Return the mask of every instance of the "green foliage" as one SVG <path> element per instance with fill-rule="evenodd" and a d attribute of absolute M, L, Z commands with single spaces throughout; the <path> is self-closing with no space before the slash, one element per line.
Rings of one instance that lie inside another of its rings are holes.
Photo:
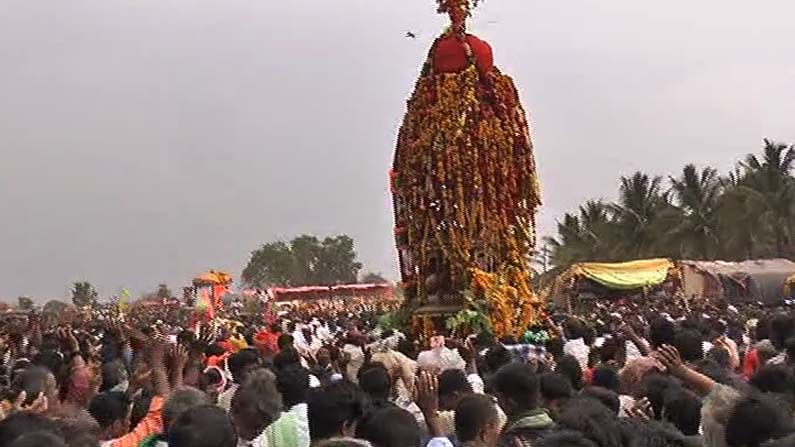
<path fill-rule="evenodd" d="M 362 266 L 357 260 L 353 240 L 347 235 L 326 238 L 322 240 L 310 235 L 301 235 L 289 242 L 277 241 L 266 244 L 253 252 L 249 261 L 242 274 L 242 278 L 245 283 L 253 287 L 324 285 L 332 285 L 346 283 L 355 283 Z"/>
<path fill-rule="evenodd" d="M 463 333 L 469 334 L 492 333 L 491 321 L 488 316 L 488 311 L 484 301 L 474 299 L 471 291 L 464 291 L 465 305 L 463 309 L 447 318 L 445 322 L 446 328 L 459 335 Z"/>
<path fill-rule="evenodd" d="M 379 273 L 368 272 L 362 276 L 360 282 L 366 284 L 381 284 L 386 283 L 389 281 Z"/>
<path fill-rule="evenodd" d="M 248 264 L 242 272 L 242 280 L 251 286 L 287 285 L 291 285 L 295 280 L 293 276 L 294 265 L 296 262 L 295 256 L 291 250 L 290 245 L 281 241 L 264 244 L 262 247 L 252 253 L 251 257 Z"/>
<path fill-rule="evenodd" d="M 92 285 L 86 281 L 81 281 L 79 282 L 75 282 L 72 289 L 72 301 L 75 306 L 80 307 L 85 307 L 90 306 L 96 303 L 98 299 L 98 294 Z"/>
<path fill-rule="evenodd" d="M 565 267 L 575 262 L 598 261 L 608 262 L 653 257 L 671 257 L 681 259 L 711 259 L 740 260 L 767 257 L 795 257 L 795 178 L 792 174 L 795 167 L 795 147 L 765 140 L 761 156 L 750 154 L 727 176 L 721 178 L 715 169 L 707 167 L 700 170 L 693 164 L 685 166 L 680 175 L 668 177 L 666 186 L 662 178 L 639 172 L 620 179 L 618 200 L 614 203 L 592 200 L 579 207 L 577 213 L 566 213 L 557 225 L 558 237 L 544 239 L 551 252 L 551 262 L 556 268 Z"/>
<path fill-rule="evenodd" d="M 19 310 L 26 311 L 30 311 L 34 309 L 34 303 L 32 299 L 28 297 L 22 296 L 18 298 L 18 306 Z"/>
<path fill-rule="evenodd" d="M 171 298 L 173 295 L 171 291 L 166 284 L 159 284 L 156 293 L 157 298 L 162 300 L 166 300 Z"/>
<path fill-rule="evenodd" d="M 684 169 L 680 178 L 670 177 L 672 194 L 679 205 L 678 221 L 673 222 L 672 231 L 666 236 L 674 243 L 678 243 L 680 254 L 684 257 L 694 259 L 713 259 L 719 250 L 718 207 L 721 191 L 721 185 L 718 173 L 715 169 L 707 167 L 699 173 L 695 165 L 689 164 Z"/>
<path fill-rule="evenodd" d="M 383 330 L 398 330 L 405 331 L 408 326 L 410 315 L 411 317 L 411 309 L 404 307 L 386 313 L 380 316 L 377 321 L 377 326 Z"/>

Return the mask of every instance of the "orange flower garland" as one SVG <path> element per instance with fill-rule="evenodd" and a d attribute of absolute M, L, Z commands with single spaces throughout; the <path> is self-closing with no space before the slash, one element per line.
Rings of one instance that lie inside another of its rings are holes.
<path fill-rule="evenodd" d="M 529 277 L 525 277 L 521 269 L 510 267 L 497 273 L 490 273 L 476 268 L 472 269 L 472 281 L 471 286 L 474 293 L 485 300 L 490 311 L 490 318 L 494 332 L 498 336 L 510 335 L 521 336 L 531 323 L 537 322 L 540 316 L 539 309 L 542 303 L 532 291 L 529 285 Z"/>
<path fill-rule="evenodd" d="M 437 289 L 447 287 L 444 293 L 452 294 L 468 289 L 487 302 L 495 335 L 521 334 L 538 313 L 539 301 L 529 285 L 531 275 L 528 259 L 535 242 L 535 212 L 540 203 L 539 188 L 527 120 L 512 79 L 486 64 L 478 64 L 468 43 L 462 27 L 438 38 L 437 43 L 455 36 L 466 49 L 471 62 L 461 72 L 434 72 L 435 43 L 407 106 L 407 111 L 399 133 L 392 171 L 390 175 L 396 222 L 395 234 L 407 302 L 426 305 L 430 296 L 443 294 Z M 440 3 L 441 11 L 469 11 L 468 1 L 446 0 Z M 425 323 L 420 330 L 428 331 Z"/>

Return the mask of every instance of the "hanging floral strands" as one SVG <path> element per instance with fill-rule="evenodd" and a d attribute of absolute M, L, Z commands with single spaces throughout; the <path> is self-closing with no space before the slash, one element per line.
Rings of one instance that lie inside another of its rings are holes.
<path fill-rule="evenodd" d="M 467 289 L 486 304 L 495 335 L 521 335 L 538 315 L 540 303 L 530 286 L 531 271 L 528 262 L 535 240 L 535 212 L 540 203 L 539 187 L 527 120 L 512 79 L 494 67 L 491 47 L 488 43 L 466 32 L 465 22 L 475 4 L 465 0 L 438 0 L 439 11 L 450 15 L 452 26 L 434 42 L 412 95 L 398 136 L 391 179 L 396 226 L 394 230 L 407 302 L 414 307 L 432 304 L 463 304 L 462 293 Z M 428 331 L 426 321 L 414 325 Z"/>

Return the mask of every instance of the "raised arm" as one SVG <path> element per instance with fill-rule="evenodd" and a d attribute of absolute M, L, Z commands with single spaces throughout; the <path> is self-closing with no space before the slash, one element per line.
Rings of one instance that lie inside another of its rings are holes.
<path fill-rule="evenodd" d="M 184 383 L 184 371 L 189 357 L 187 349 L 183 345 L 177 344 L 172 346 L 170 353 L 170 368 L 171 389 L 177 389 L 182 387 Z"/>
<path fill-rule="evenodd" d="M 183 382 L 188 385 L 193 386 L 197 386 L 205 366 L 205 353 L 207 349 L 214 341 L 214 337 L 211 331 L 205 331 L 199 333 L 193 334 L 188 353 L 188 359 L 183 376 Z"/>
<path fill-rule="evenodd" d="M 625 323 L 620 326 L 619 330 L 621 334 L 625 336 L 627 340 L 631 341 L 638 349 L 643 356 L 649 356 L 652 351 L 648 344 L 641 338 L 629 324 Z"/>
<path fill-rule="evenodd" d="M 155 395 L 165 398 L 169 392 L 169 383 L 166 365 L 165 364 L 165 347 L 163 342 L 157 337 L 153 337 L 149 349 L 149 362 L 151 369 Z"/>
<path fill-rule="evenodd" d="M 61 344 L 64 354 L 69 360 L 70 375 L 67 390 L 66 400 L 82 407 L 86 406 L 91 398 L 92 378 L 92 373 L 86 364 L 79 349 L 79 344 L 72 330 L 67 328 L 62 328 L 57 330 L 56 334 Z"/>
<path fill-rule="evenodd" d="M 664 345 L 655 353 L 654 357 L 666 367 L 668 373 L 691 385 L 690 386 L 704 394 L 709 394 L 716 385 L 716 382 L 710 378 L 698 372 L 684 364 L 677 349 L 669 345 Z"/>
<path fill-rule="evenodd" d="M 428 428 L 430 436 L 433 438 L 445 437 L 446 434 L 439 416 L 438 387 L 438 381 L 436 376 L 428 372 L 421 372 L 417 377 L 414 388 L 415 392 L 415 402 L 422 412 Z"/>

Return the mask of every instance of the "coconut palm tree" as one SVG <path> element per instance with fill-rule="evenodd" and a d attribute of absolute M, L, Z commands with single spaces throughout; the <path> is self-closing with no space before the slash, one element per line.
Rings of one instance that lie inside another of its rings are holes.
<path fill-rule="evenodd" d="M 773 235 L 775 250 L 775 255 L 783 257 L 795 254 L 795 247 L 793 247 L 793 230 L 795 230 L 795 181 L 791 174 L 795 164 L 795 146 L 789 146 L 766 139 L 761 159 L 754 154 L 748 154 L 745 159 L 740 165 L 744 175 L 742 184 L 758 192 L 764 198 L 765 208 L 763 217 L 768 229 Z"/>
<path fill-rule="evenodd" d="M 619 242 L 619 251 L 628 258 L 633 259 L 659 255 L 658 250 L 660 235 L 658 221 L 664 211 L 670 209 L 670 204 L 667 197 L 662 191 L 662 177 L 637 172 L 630 177 L 621 177 L 618 202 L 611 207 L 614 214 L 616 224 L 622 236 Z"/>
<path fill-rule="evenodd" d="M 552 263 L 557 266 L 586 261 L 609 260 L 613 258 L 614 244 L 615 240 L 611 213 L 608 205 L 599 200 L 592 200 L 579 207 L 577 216 L 566 212 L 562 222 L 558 222 L 559 238 L 547 238 L 546 242 L 552 252 Z"/>
<path fill-rule="evenodd" d="M 625 260 L 656 256 L 684 258 L 740 260 L 764 257 L 795 257 L 795 178 L 792 174 L 795 167 L 795 147 L 765 139 L 762 154 L 748 154 L 727 177 L 720 177 L 715 169 L 706 166 L 700 170 L 692 164 L 684 167 L 680 175 L 668 178 L 670 185 L 665 191 L 662 178 L 639 172 L 621 179 L 618 199 L 615 204 L 589 200 L 575 213 L 567 213 L 558 224 L 558 237 L 545 239 L 552 251 L 552 264 L 559 268 L 575 262 L 590 260 Z"/>
<path fill-rule="evenodd" d="M 562 220 L 557 222 L 558 237 L 546 237 L 544 240 L 545 244 L 551 249 L 551 259 L 553 264 L 557 266 L 564 266 L 583 260 L 583 252 L 585 244 L 581 236 L 579 216 L 569 213 L 565 213 Z"/>
<path fill-rule="evenodd" d="M 721 184 L 717 170 L 707 167 L 699 172 L 695 165 L 689 164 L 684 167 L 680 177 L 669 177 L 671 185 L 670 191 L 676 207 L 680 210 L 680 221 L 668 234 L 668 239 L 679 246 L 679 256 L 685 258 L 708 259 L 714 258 L 720 243 L 718 224 L 718 203 L 721 192 Z"/>
<path fill-rule="evenodd" d="M 739 171 L 735 171 L 729 177 L 722 179 L 723 193 L 717 203 L 718 228 L 721 244 L 719 248 L 719 256 L 724 259 L 732 261 L 753 259 L 770 255 L 772 251 L 770 241 L 770 232 L 764 222 L 766 205 L 764 196 L 754 189 L 744 185 L 743 177 Z"/>

